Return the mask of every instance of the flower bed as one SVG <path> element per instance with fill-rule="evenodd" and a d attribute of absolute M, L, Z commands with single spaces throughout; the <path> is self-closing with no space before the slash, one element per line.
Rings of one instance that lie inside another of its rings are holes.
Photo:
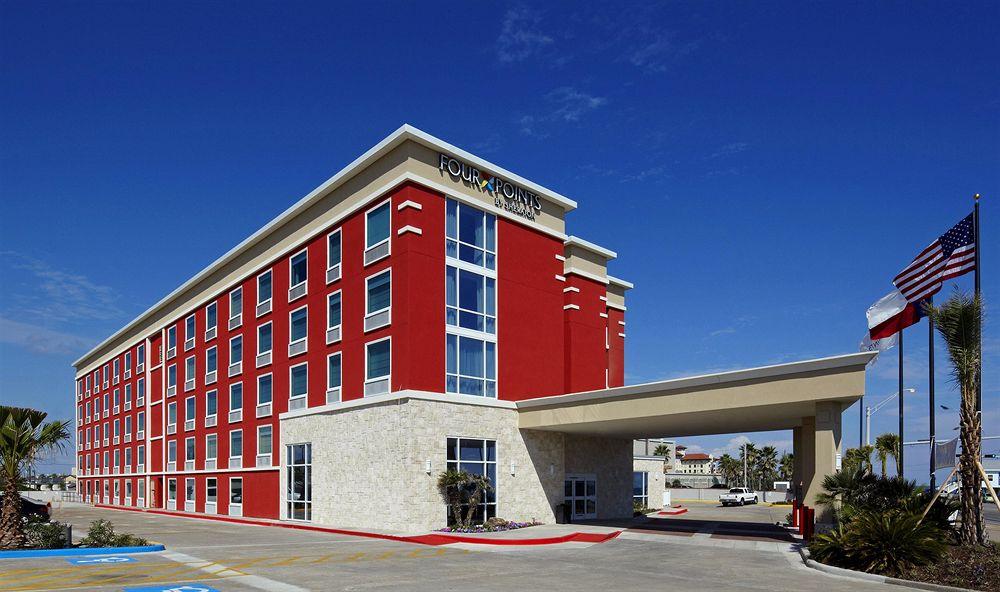
<path fill-rule="evenodd" d="M 527 522 L 519 522 L 509 521 L 497 518 L 492 518 L 485 523 L 467 528 L 457 527 L 446 527 L 438 530 L 437 532 L 455 533 L 475 533 L 500 532 L 535 526 L 543 523 L 535 521 Z"/>
<path fill-rule="evenodd" d="M 986 546 L 950 546 L 944 558 L 937 562 L 929 565 L 912 567 L 902 570 L 900 577 L 905 579 L 977 590 L 990 591 L 1000 590 L 1000 551 L 994 542 Z"/>

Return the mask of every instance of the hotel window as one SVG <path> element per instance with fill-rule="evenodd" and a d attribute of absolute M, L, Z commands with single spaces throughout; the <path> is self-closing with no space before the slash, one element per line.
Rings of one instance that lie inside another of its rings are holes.
<path fill-rule="evenodd" d="M 144 344 L 140 344 L 137 349 L 136 364 L 136 372 L 143 372 L 144 368 L 145 360 L 145 348 Z"/>
<path fill-rule="evenodd" d="M 121 425 L 119 419 L 115 419 L 113 423 L 113 444 L 118 444 L 120 440 L 120 429 Z"/>
<path fill-rule="evenodd" d="M 289 338 L 288 353 L 289 357 L 301 354 L 307 351 L 308 311 L 306 305 L 291 312 L 289 316 Z"/>
<path fill-rule="evenodd" d="M 177 482 L 175 478 L 167 479 L 167 493 L 168 509 L 176 509 L 177 491 Z"/>
<path fill-rule="evenodd" d="M 494 489 L 485 493 L 481 502 L 474 512 L 473 523 L 481 523 L 488 519 L 496 516 L 497 494 L 497 480 L 496 476 L 497 458 L 496 442 L 492 440 L 461 438 L 447 438 L 446 443 L 447 470 L 464 471 L 474 475 L 485 475 Z M 449 507 L 448 514 L 448 524 L 452 524 L 455 520 Z M 468 506 L 463 507 L 463 514 L 467 512 Z"/>
<path fill-rule="evenodd" d="M 133 490 L 132 485 L 133 485 L 131 480 L 125 480 L 125 496 L 127 504 L 131 505 L 131 502 Z M 126 458 L 128 458 L 130 450 L 126 450 Z M 125 463 L 128 464 L 128 459 Z"/>
<path fill-rule="evenodd" d="M 185 319 L 185 331 L 184 335 L 185 339 L 184 346 L 184 350 L 187 351 L 193 348 L 195 344 L 195 315 L 192 314 Z"/>
<path fill-rule="evenodd" d="M 87 395 L 89 395 L 91 390 L 91 377 L 92 376 L 89 375 L 85 376 L 85 391 Z"/>
<path fill-rule="evenodd" d="M 167 355 L 166 353 L 167 360 L 173 358 L 176 353 L 176 326 L 172 324 L 167 330 Z"/>
<path fill-rule="evenodd" d="M 238 375 L 242 372 L 243 344 L 243 337 L 238 335 L 232 338 L 229 343 L 229 359 L 228 376 L 230 377 Z"/>
<path fill-rule="evenodd" d="M 218 402 L 218 395 L 216 390 L 206 392 L 205 427 L 212 427 L 217 424 Z"/>
<path fill-rule="evenodd" d="M 341 290 L 328 295 L 328 307 L 327 305 L 328 319 L 326 337 L 326 343 L 329 344 L 340 341 L 341 337 L 342 311 L 342 301 Z"/>
<path fill-rule="evenodd" d="M 94 370 L 93 376 L 93 380 L 94 390 L 96 391 L 100 389 L 100 368 Z"/>
<path fill-rule="evenodd" d="M 185 511 L 190 512 L 195 511 L 196 496 L 195 489 L 195 478 L 185 478 Z"/>
<path fill-rule="evenodd" d="M 206 470 L 216 470 L 217 452 L 217 434 L 210 434 L 206 435 L 205 450 Z"/>
<path fill-rule="evenodd" d="M 113 362 L 113 381 L 116 385 L 120 380 L 120 360 L 116 358 Z"/>
<path fill-rule="evenodd" d="M 115 414 L 119 413 L 121 404 L 121 393 L 120 389 L 115 388 L 113 392 L 113 398 L 114 406 L 113 411 Z"/>
<path fill-rule="evenodd" d="M 229 297 L 229 316 L 228 327 L 230 331 L 242 325 L 242 287 L 238 287 L 230 292 Z"/>
<path fill-rule="evenodd" d="M 195 427 L 196 401 L 194 395 L 185 399 L 185 431 L 193 430 Z"/>
<path fill-rule="evenodd" d="M 132 403 L 132 385 L 133 384 L 129 383 L 124 386 L 124 409 L 127 410 L 131 409 Z"/>
<path fill-rule="evenodd" d="M 242 468 L 242 463 L 243 447 L 242 430 L 234 430 L 230 432 L 229 439 L 229 455 L 228 468 Z"/>
<path fill-rule="evenodd" d="M 137 387 L 137 393 L 136 406 L 144 406 L 145 390 L 145 382 L 144 378 L 139 378 L 136 383 Z"/>
<path fill-rule="evenodd" d="M 342 362 L 341 353 L 337 352 L 328 356 L 328 365 L 327 363 L 328 375 L 326 397 L 326 403 L 341 402 L 342 370 Z"/>
<path fill-rule="evenodd" d="M 272 334 L 272 324 L 269 320 L 269 322 L 259 326 L 257 330 L 257 344 L 256 367 L 261 367 L 270 364 L 272 359 L 272 347 L 273 343 Z"/>
<path fill-rule="evenodd" d="M 92 417 L 92 404 L 89 400 L 86 404 L 85 413 L 85 422 L 87 422 L 91 421 Z M 96 400 L 94 403 L 96 404 Z"/>
<path fill-rule="evenodd" d="M 110 379 L 109 364 L 105 364 L 102 371 L 103 381 L 103 388 L 108 388 Z"/>
<path fill-rule="evenodd" d="M 167 369 L 167 395 L 168 397 L 172 396 L 176 394 L 177 376 L 177 369 L 176 364 L 170 364 Z"/>
<path fill-rule="evenodd" d="M 304 250 L 290 257 L 289 264 L 289 274 L 290 272 L 288 298 L 290 302 L 305 295 L 307 290 L 307 251 Z"/>
<path fill-rule="evenodd" d="M 195 456 L 196 454 L 195 437 L 189 437 L 185 439 L 185 470 L 190 471 L 195 470 Z"/>
<path fill-rule="evenodd" d="M 287 518 L 295 520 L 311 520 L 311 443 L 286 445 L 287 457 L 286 512 Z"/>
<path fill-rule="evenodd" d="M 167 471 L 176 471 L 177 449 L 177 440 L 170 440 L 167 444 Z"/>
<path fill-rule="evenodd" d="M 217 478 L 206 478 L 206 512 L 209 512 L 209 506 L 211 507 L 211 511 L 214 512 L 217 501 Z"/>
<path fill-rule="evenodd" d="M 257 445 L 256 466 L 260 467 L 271 466 L 272 462 L 272 426 L 266 425 L 257 427 Z"/>
<path fill-rule="evenodd" d="M 446 392 L 496 398 L 496 376 L 495 343 L 470 337 L 447 334 L 446 339 Z"/>
<path fill-rule="evenodd" d="M 648 507 L 648 472 L 640 472 L 633 472 L 633 504 L 635 507 L 646 508 Z"/>
<path fill-rule="evenodd" d="M 271 414 L 272 400 L 272 374 L 266 374 L 258 377 L 257 382 L 257 397 L 256 416 L 259 417 L 269 416 Z"/>
<path fill-rule="evenodd" d="M 140 411 L 137 415 L 136 424 L 136 438 L 140 439 L 144 437 L 145 423 L 145 415 L 144 411 Z"/>
<path fill-rule="evenodd" d="M 137 472 L 143 472 L 145 463 L 145 446 L 140 444 L 137 448 Z"/>
<path fill-rule="evenodd" d="M 229 412 L 228 421 L 231 423 L 241 421 L 242 417 L 243 397 L 243 387 L 242 383 L 238 382 L 230 385 L 229 408 Z"/>
<path fill-rule="evenodd" d="M 132 448 L 127 446 L 124 450 L 124 454 L 125 466 L 123 472 L 128 473 L 132 473 Z"/>
<path fill-rule="evenodd" d="M 364 330 L 368 331 L 389 325 L 391 320 L 391 270 L 384 271 L 366 279 L 366 314 L 364 320 Z"/>
<path fill-rule="evenodd" d="M 366 370 L 364 390 L 364 396 L 370 396 L 384 394 L 390 392 L 391 354 L 391 342 L 389 338 L 388 338 L 366 344 Z"/>
<path fill-rule="evenodd" d="M 129 415 L 124 417 L 124 429 L 125 441 L 127 442 L 131 441 L 133 433 L 132 417 L 133 416 Z"/>
<path fill-rule="evenodd" d="M 290 368 L 289 397 L 289 410 L 293 410 L 303 408 L 307 406 L 308 383 L 308 367 L 307 363 L 303 363 Z"/>
<path fill-rule="evenodd" d="M 484 333 L 496 335 L 496 300 L 495 279 L 476 272 L 448 265 L 446 269 L 446 321 L 449 326 L 458 327 Z"/>
<path fill-rule="evenodd" d="M 132 371 L 132 355 L 131 351 L 127 351 L 124 355 L 124 378 L 130 378 Z"/>
<path fill-rule="evenodd" d="M 109 394 L 105 393 L 103 396 L 103 416 L 108 417 L 110 413 Z"/>
<path fill-rule="evenodd" d="M 195 375 L 196 369 L 196 358 L 192 355 L 185 360 L 185 377 L 184 390 L 189 391 L 194 389 L 196 385 L 196 379 Z"/>
<path fill-rule="evenodd" d="M 391 204 L 388 200 L 381 204 L 366 212 L 366 230 L 365 235 L 366 239 L 364 257 L 364 264 L 366 265 L 390 255 L 390 245 L 391 223 L 390 217 Z"/>
<path fill-rule="evenodd" d="M 170 402 L 167 406 L 167 434 L 172 434 L 176 433 L 177 413 L 177 406 L 176 402 Z"/>
<path fill-rule="evenodd" d="M 327 238 L 328 263 L 326 274 L 326 280 L 327 284 L 331 283 L 340 279 L 341 275 L 341 266 L 342 252 L 341 233 L 339 229 L 329 234 Z"/>
<path fill-rule="evenodd" d="M 229 479 L 229 515 L 233 515 L 238 516 L 242 515 L 243 489 L 243 479 L 239 477 Z"/>
<path fill-rule="evenodd" d="M 108 473 L 110 465 L 109 460 L 109 454 L 108 450 L 103 452 L 102 473 Z"/>
<path fill-rule="evenodd" d="M 206 350 L 206 369 L 205 384 L 207 385 L 216 382 L 217 378 L 218 354 L 216 345 Z"/>
<path fill-rule="evenodd" d="M 213 301 L 212 303 L 208 304 L 205 310 L 206 327 L 205 334 L 205 340 L 208 341 L 216 337 L 217 331 L 217 303 Z"/>
<path fill-rule="evenodd" d="M 495 233 L 496 219 L 494 215 L 453 200 L 448 200 L 447 205 L 446 228 L 446 256 L 492 270 L 496 270 L 496 247 Z"/>
<path fill-rule="evenodd" d="M 271 311 L 272 305 L 272 272 L 269 270 L 257 276 L 257 302 L 255 311 L 255 315 L 259 317 Z"/>
<path fill-rule="evenodd" d="M 120 459 L 121 457 L 119 448 L 113 451 L 113 472 L 117 474 L 120 470 Z"/>

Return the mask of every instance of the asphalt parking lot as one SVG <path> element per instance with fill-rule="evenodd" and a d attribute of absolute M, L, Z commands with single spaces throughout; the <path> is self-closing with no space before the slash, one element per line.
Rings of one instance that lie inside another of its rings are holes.
<path fill-rule="evenodd" d="M 90 521 L 99 518 L 112 520 L 118 530 L 133 532 L 166 545 L 167 552 L 130 555 L 127 562 L 72 565 L 63 557 L 0 561 L 0 591 L 172 589 L 185 592 L 201 590 L 266 590 L 285 592 L 308 590 L 407 590 L 420 591 L 509 589 L 567 591 L 676 587 L 703 590 L 761 590 L 791 589 L 833 592 L 881 589 L 883 585 L 832 577 L 802 566 L 791 553 L 755 550 L 730 540 L 698 542 L 705 526 L 699 526 L 691 536 L 665 536 L 635 527 L 610 542 L 595 545 L 481 550 L 427 546 L 377 539 L 74 506 L 56 509 L 56 519 L 74 523 L 76 536 L 83 536 Z M 729 508 L 726 513 L 752 525 L 762 515 L 763 507 Z M 688 523 L 695 525 L 713 515 L 711 507 L 692 511 Z"/>

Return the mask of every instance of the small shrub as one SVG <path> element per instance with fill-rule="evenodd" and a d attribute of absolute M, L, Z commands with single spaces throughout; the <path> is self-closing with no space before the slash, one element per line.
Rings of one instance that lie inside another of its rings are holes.
<path fill-rule="evenodd" d="M 53 521 L 49 522 L 43 519 L 36 517 L 30 517 L 25 520 L 26 547 L 42 549 L 56 549 L 65 548 L 69 543 L 66 539 L 67 526 L 63 523 Z"/>
<path fill-rule="evenodd" d="M 856 513 L 850 523 L 843 523 L 828 533 L 817 535 L 808 547 L 812 558 L 823 563 L 878 574 L 897 575 L 907 568 L 930 564 L 939 560 L 946 551 L 946 532 L 933 524 L 920 521 L 920 512 L 882 512 L 864 511 Z"/>
<path fill-rule="evenodd" d="M 129 533 L 115 533 L 112 522 L 101 519 L 91 523 L 87 536 L 81 540 L 81 545 L 89 547 L 112 547 L 143 546 L 148 544 L 148 540 Z"/>

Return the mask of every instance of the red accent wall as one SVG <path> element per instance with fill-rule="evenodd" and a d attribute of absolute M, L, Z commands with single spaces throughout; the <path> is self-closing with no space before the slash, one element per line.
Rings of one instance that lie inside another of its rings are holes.
<path fill-rule="evenodd" d="M 606 295 L 606 288 L 604 284 L 575 274 L 567 274 L 565 287 L 580 290 L 566 293 L 566 303 L 580 308 L 569 308 L 564 311 L 564 330 L 566 345 L 564 349 L 566 393 L 604 389 L 606 385 L 606 370 L 608 366 L 608 354 L 606 338 L 607 320 L 600 315 L 606 311 L 606 303 L 600 299 Z"/>

